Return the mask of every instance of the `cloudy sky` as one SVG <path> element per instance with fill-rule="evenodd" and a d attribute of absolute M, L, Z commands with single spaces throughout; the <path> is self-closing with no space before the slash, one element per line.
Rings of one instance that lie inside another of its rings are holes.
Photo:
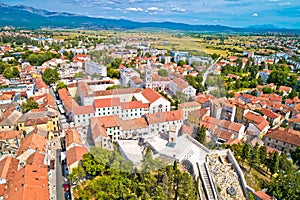
<path fill-rule="evenodd" d="M 19 0 L 0 0 L 0 2 L 12 5 L 20 5 L 20 4 L 51 11 L 67 12 L 96 17 L 119 19 L 127 19 L 135 21 L 166 21 L 181 22 L 191 24 L 217 24 L 238 27 L 244 27 L 252 25 L 272 24 L 276 26 L 290 28 L 300 28 L 300 0 L 183 0 L 106 0 Z"/>

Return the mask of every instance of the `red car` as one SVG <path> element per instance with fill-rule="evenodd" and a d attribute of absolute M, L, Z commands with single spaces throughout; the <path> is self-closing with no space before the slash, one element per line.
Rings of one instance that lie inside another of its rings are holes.
<path fill-rule="evenodd" d="M 70 190 L 70 186 L 67 182 L 65 185 L 64 183 L 64 190 L 65 192 L 69 192 Z"/>

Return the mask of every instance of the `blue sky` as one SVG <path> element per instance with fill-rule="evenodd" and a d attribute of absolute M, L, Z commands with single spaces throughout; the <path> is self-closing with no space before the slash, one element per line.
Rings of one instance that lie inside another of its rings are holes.
<path fill-rule="evenodd" d="M 169 21 L 186 23 L 191 24 L 217 24 L 238 27 L 245 27 L 250 25 L 265 24 L 272 24 L 276 26 L 290 28 L 300 28 L 300 0 L 187 0 L 183 1 L 179 0 L 95 0 L 0 0 L 0 2 L 15 5 L 20 4 L 51 11 L 69 12 L 72 13 L 97 17 L 120 19 L 127 19 L 135 21 Z"/>

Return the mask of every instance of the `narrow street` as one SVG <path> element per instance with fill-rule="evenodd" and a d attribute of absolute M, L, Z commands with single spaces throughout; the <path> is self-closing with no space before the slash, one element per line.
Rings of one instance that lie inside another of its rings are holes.
<path fill-rule="evenodd" d="M 64 192 L 63 188 L 64 178 L 62 174 L 62 166 L 60 162 L 60 154 L 61 152 L 58 148 L 56 151 L 56 167 L 55 165 L 56 171 L 56 190 L 57 200 L 64 200 Z"/>

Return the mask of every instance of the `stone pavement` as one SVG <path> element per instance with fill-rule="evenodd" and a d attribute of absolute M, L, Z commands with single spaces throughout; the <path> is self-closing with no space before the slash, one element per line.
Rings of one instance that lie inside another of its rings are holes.
<path fill-rule="evenodd" d="M 58 199 L 56 197 L 56 168 L 52 169 L 50 169 L 49 173 L 48 171 L 49 179 L 49 186 L 50 200 L 54 200 Z M 56 159 L 56 149 L 60 149 L 60 137 L 54 137 L 50 142 L 50 149 L 51 147 L 50 154 L 50 159 L 55 161 L 56 162 L 61 162 L 58 160 L 54 160 Z M 53 165 L 56 166 L 56 165 L 57 164 Z"/>

